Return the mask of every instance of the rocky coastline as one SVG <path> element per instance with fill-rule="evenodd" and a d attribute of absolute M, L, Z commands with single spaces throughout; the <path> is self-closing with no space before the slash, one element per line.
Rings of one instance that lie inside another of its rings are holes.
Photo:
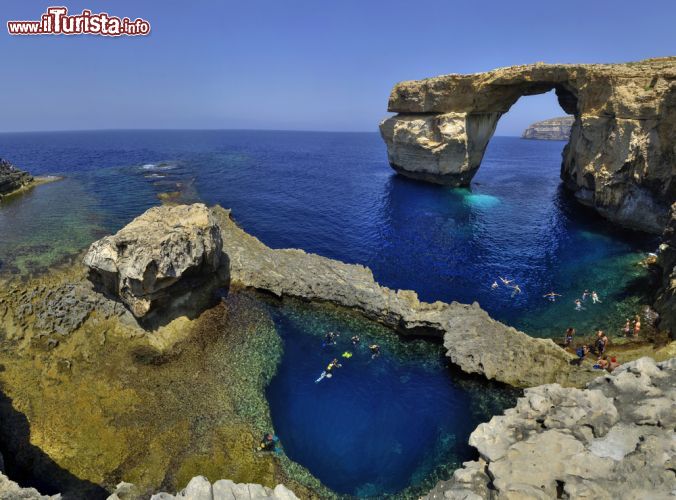
<path fill-rule="evenodd" d="M 480 458 L 476 461 L 468 462 L 455 472 L 452 480 L 439 483 L 425 498 L 429 500 L 448 499 L 571 498 L 611 499 L 616 498 L 671 498 L 676 488 L 676 477 L 673 472 L 676 455 L 675 412 L 676 358 L 660 363 L 646 357 L 626 364 L 614 371 L 590 382 L 585 389 L 563 388 L 557 384 L 542 385 L 528 389 L 515 407 L 479 426 L 470 436 L 470 444 L 479 450 Z"/>
<path fill-rule="evenodd" d="M 623 64 L 535 64 L 502 68 L 487 72 L 467 75 L 453 74 L 420 80 L 402 82 L 395 85 L 389 99 L 388 111 L 398 113 L 380 123 L 380 132 L 387 146 L 390 165 L 398 172 L 413 178 L 454 186 L 467 186 L 480 166 L 485 150 L 500 117 L 521 97 L 555 90 L 560 105 L 565 112 L 574 116 L 570 141 L 563 153 L 561 176 L 564 184 L 580 203 L 590 206 L 614 223 L 634 229 L 660 234 L 666 225 L 670 205 L 676 195 L 673 177 L 676 107 L 674 101 L 676 78 L 676 57 L 668 57 Z"/>
<path fill-rule="evenodd" d="M 0 199 L 32 184 L 36 180 L 29 174 L 19 169 L 8 161 L 0 158 Z"/>
<path fill-rule="evenodd" d="M 571 131 L 574 121 L 573 116 L 564 116 L 545 120 L 534 123 L 525 129 L 521 137 L 524 139 L 543 140 L 568 141 L 570 137 Z"/>
<path fill-rule="evenodd" d="M 330 493 L 287 458 L 250 457 L 257 434 L 271 427 L 262 390 L 278 359 L 269 355 L 275 332 L 239 291 L 251 289 L 277 296 L 329 303 L 358 312 L 405 335 L 428 336 L 442 340 L 450 360 L 462 370 L 521 388 L 554 382 L 557 387 L 583 387 L 599 375 L 589 361 L 574 367 L 573 356 L 548 340 L 533 338 L 490 318 L 477 304 L 471 305 L 421 302 L 413 291 L 395 291 L 379 285 L 368 268 L 344 263 L 294 249 L 273 250 L 241 229 L 226 209 L 198 204 L 161 206 L 150 209 L 120 231 L 93 244 L 83 258 L 86 267 L 77 264 L 27 282 L 15 282 L 0 288 L 0 327 L 5 346 L 0 354 L 1 375 L 18 410 L 29 412 L 37 442 L 70 471 L 113 490 L 111 478 L 136 483 L 143 478 L 138 490 L 149 496 L 148 481 L 158 484 L 176 450 L 166 445 L 179 427 L 180 414 L 153 418 L 166 430 L 139 440 L 120 416 L 103 421 L 97 416 L 87 425 L 122 447 L 99 449 L 90 442 L 64 444 L 45 434 L 44 422 L 52 429 L 66 428 L 68 421 L 30 406 L 33 397 L 45 402 L 39 406 L 49 408 L 51 395 L 58 394 L 60 380 L 85 384 L 71 395 L 80 398 L 98 398 L 105 414 L 116 415 L 121 407 L 141 411 L 133 401 L 158 395 L 144 386 L 184 377 L 182 366 L 193 366 L 188 359 L 203 359 L 214 349 L 212 337 L 230 330 L 226 344 L 216 350 L 220 374 L 203 380 L 226 380 L 231 389 L 225 391 L 217 384 L 198 393 L 188 384 L 194 411 L 210 411 L 213 402 L 227 409 L 223 426 L 201 436 L 214 435 L 231 443 L 230 461 L 246 464 L 232 483 L 259 483 L 268 497 L 275 499 L 273 485 L 282 483 L 301 498 L 327 497 Z M 185 462 L 171 477 L 176 488 L 212 467 L 213 458 Z M 137 474 L 146 467 L 125 455 L 142 452 L 136 445 L 159 450 L 151 473 Z M 101 401 L 101 382 L 111 379 L 108 368 L 128 374 L 128 387 L 107 387 Z M 246 333 L 237 317 L 254 315 L 255 333 Z M 207 492 L 203 498 L 217 498 L 214 484 L 195 479 Z M 132 498 L 130 486 L 122 486 L 118 498 Z M 165 373 L 145 372 L 144 366 L 162 366 Z M 255 414 L 237 407 L 244 401 L 256 408 Z M 172 390 L 158 393 L 180 395 L 182 388 L 174 383 Z M 87 411 L 88 405 L 74 402 L 73 411 Z M 61 484 L 87 489 L 66 477 Z M 265 358 L 257 358 L 258 345 L 264 345 Z M 120 461 L 132 464 L 121 476 Z M 181 490 L 175 498 L 193 498 Z M 8 430 L 6 421 L 0 418 L 0 429 Z M 252 428 L 253 415 L 263 416 Z M 216 444 L 208 441 L 200 445 L 208 449 Z M 37 381 L 46 376 L 47 387 Z M 174 498 L 164 493 L 155 498 Z M 235 426 L 236 436 L 227 430 Z"/>

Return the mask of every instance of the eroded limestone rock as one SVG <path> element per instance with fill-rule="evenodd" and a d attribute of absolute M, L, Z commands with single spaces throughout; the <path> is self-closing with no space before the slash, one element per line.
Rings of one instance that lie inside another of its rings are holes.
<path fill-rule="evenodd" d="M 392 167 L 407 176 L 450 185 L 467 185 L 479 167 L 486 146 L 500 117 L 522 96 L 544 93 L 554 89 L 563 110 L 575 117 L 569 143 L 564 152 L 561 176 L 566 186 L 574 192 L 579 201 L 593 207 L 610 220 L 633 228 L 658 233 L 665 227 L 669 205 L 676 196 L 674 145 L 676 141 L 676 57 L 622 64 L 591 65 L 535 64 L 497 69 L 489 72 L 466 75 L 454 74 L 396 84 L 390 96 L 388 110 L 399 114 L 384 120 L 380 127 Z"/>
<path fill-rule="evenodd" d="M 177 500 L 181 499 L 190 500 L 261 500 L 265 499 L 278 500 L 298 500 L 297 496 L 283 485 L 279 484 L 273 489 L 256 484 L 235 483 L 229 480 L 218 480 L 212 484 L 203 476 L 193 477 L 184 489 L 174 495 L 164 492 L 157 493 L 151 496 L 151 500 Z M 118 491 L 113 493 L 107 500 L 123 500 L 130 498 L 128 493 L 133 486 L 127 483 L 121 483 L 118 487 Z"/>
<path fill-rule="evenodd" d="M 670 220 L 665 230 L 657 261 L 660 271 L 662 283 L 657 292 L 655 307 L 659 310 L 660 316 L 659 327 L 664 330 L 669 330 L 673 336 L 676 331 L 676 203 L 674 203 L 671 208 Z"/>
<path fill-rule="evenodd" d="M 43 495 L 33 488 L 23 488 L 0 472 L 0 500 L 59 500 L 62 498 L 60 494 L 54 495 Z"/>
<path fill-rule="evenodd" d="M 564 116 L 540 121 L 532 124 L 523 131 L 522 138 L 526 139 L 541 140 L 554 140 L 567 141 L 570 137 L 571 129 L 575 119 L 571 116 Z"/>
<path fill-rule="evenodd" d="M 671 498 L 676 488 L 676 476 L 673 472 L 676 461 L 676 411 L 676 357 L 659 364 L 646 357 L 622 366 L 609 374 L 592 381 L 586 389 L 564 388 L 556 384 L 544 385 L 528 389 L 515 407 L 479 426 L 470 436 L 470 444 L 477 448 L 481 457 L 478 461 L 465 463 L 454 475 L 452 480 L 438 484 L 426 498 L 432 499 L 575 498 Z"/>
<path fill-rule="evenodd" d="M 84 258 L 84 263 L 91 269 L 93 277 L 122 300 L 136 317 L 144 317 L 155 304 L 168 301 L 178 292 L 196 287 L 211 278 L 220 265 L 221 247 L 220 233 L 209 210 L 202 204 L 153 207 L 115 234 L 104 238 L 92 244 Z"/>

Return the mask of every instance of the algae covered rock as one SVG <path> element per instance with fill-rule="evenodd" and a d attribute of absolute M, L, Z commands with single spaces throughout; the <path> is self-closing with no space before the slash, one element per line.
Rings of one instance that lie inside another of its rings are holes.
<path fill-rule="evenodd" d="M 222 242 L 219 229 L 206 206 L 202 204 L 152 207 L 115 234 L 104 238 L 92 244 L 84 258 L 84 264 L 90 268 L 92 278 L 102 284 L 125 303 L 136 317 L 143 317 L 158 303 L 169 301 L 176 292 L 198 287 L 211 277 L 220 264 Z"/>
<path fill-rule="evenodd" d="M 29 174 L 19 169 L 6 160 L 0 158 L 0 200 L 5 195 L 9 194 L 29 184 L 33 181 L 33 177 Z"/>

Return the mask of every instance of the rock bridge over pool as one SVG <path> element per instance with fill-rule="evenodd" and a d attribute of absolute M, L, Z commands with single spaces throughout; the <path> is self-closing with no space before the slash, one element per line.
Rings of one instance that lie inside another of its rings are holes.
<path fill-rule="evenodd" d="M 379 128 L 387 145 L 389 162 L 396 171 L 412 178 L 455 186 L 467 186 L 480 166 L 485 150 L 499 119 L 520 97 L 554 91 L 563 110 L 574 117 L 570 140 L 563 153 L 561 178 L 577 199 L 613 221 L 629 227 L 659 233 L 665 226 L 670 203 L 676 196 L 674 143 L 676 139 L 676 56 L 625 64 L 593 65 L 536 64 L 498 69 L 489 72 L 466 75 L 454 74 L 396 84 L 390 96 L 388 110 L 398 114 L 383 121 Z"/>

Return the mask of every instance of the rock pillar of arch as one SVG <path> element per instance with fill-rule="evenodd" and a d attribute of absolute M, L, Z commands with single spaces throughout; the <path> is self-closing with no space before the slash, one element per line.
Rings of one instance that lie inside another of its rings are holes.
<path fill-rule="evenodd" d="M 498 120 L 520 97 L 555 90 L 560 104 L 566 113 L 575 115 L 570 141 L 563 152 L 561 179 L 581 203 L 595 208 L 600 214 L 621 225 L 655 233 L 661 232 L 666 224 L 669 208 L 676 195 L 676 58 L 672 57 L 624 64 L 596 65 L 560 65 L 538 64 L 503 68 L 484 73 L 465 75 L 454 74 L 396 84 L 390 96 L 388 110 L 397 114 L 380 122 L 380 132 L 387 146 L 389 164 L 398 172 L 412 178 L 454 186 L 467 186 L 480 166 L 487 145 L 494 132 Z"/>

